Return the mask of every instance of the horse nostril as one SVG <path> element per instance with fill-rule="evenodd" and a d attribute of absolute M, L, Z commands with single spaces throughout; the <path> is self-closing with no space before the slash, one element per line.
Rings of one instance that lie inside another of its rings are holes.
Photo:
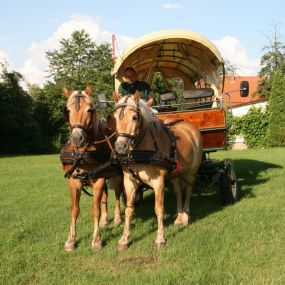
<path fill-rule="evenodd" d="M 72 144 L 76 147 L 80 147 L 84 145 L 86 137 L 84 134 L 85 133 L 80 133 L 76 132 L 71 135 L 71 140 Z"/>
<path fill-rule="evenodd" d="M 125 142 L 116 142 L 115 144 L 115 148 L 116 148 L 118 152 L 123 153 L 125 153 L 128 149 L 128 144 Z"/>

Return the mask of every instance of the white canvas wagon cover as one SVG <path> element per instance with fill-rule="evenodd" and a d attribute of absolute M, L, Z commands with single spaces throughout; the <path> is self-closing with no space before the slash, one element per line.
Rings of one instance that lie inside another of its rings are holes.
<path fill-rule="evenodd" d="M 126 67 L 131 66 L 137 71 L 139 79 L 151 83 L 154 72 L 161 72 L 163 78 L 181 77 L 183 81 L 185 89 L 194 87 L 194 84 L 202 79 L 209 85 L 215 85 L 218 90 L 221 88 L 220 79 L 221 77 L 219 67 L 223 65 L 223 59 L 214 44 L 204 37 L 194 32 L 183 30 L 164 30 L 149 34 L 137 39 L 128 47 L 124 50 L 121 56 L 117 58 L 113 69 L 112 70 L 112 75 L 115 75 L 115 89 L 117 90 L 119 85 L 123 80 L 123 72 Z"/>

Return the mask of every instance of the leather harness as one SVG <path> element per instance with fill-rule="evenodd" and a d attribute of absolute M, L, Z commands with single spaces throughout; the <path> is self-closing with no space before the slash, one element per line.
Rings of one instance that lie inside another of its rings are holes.
<path fill-rule="evenodd" d="M 164 124 L 162 121 L 158 121 L 161 125 L 163 129 L 167 134 L 169 138 L 171 144 L 171 148 L 169 156 L 163 156 L 159 151 L 158 145 L 154 135 L 150 127 L 150 132 L 153 142 L 156 151 L 142 150 L 136 150 L 145 135 L 144 131 L 144 127 L 142 124 L 141 116 L 141 112 L 139 108 L 131 105 L 127 104 L 127 101 L 129 96 L 127 95 L 123 103 L 116 106 L 113 112 L 119 109 L 121 109 L 119 116 L 120 121 L 124 115 L 124 109 L 128 107 L 134 110 L 138 114 L 139 118 L 139 122 L 136 130 L 134 136 L 127 133 L 117 133 L 117 136 L 121 136 L 126 137 L 131 139 L 131 143 L 133 150 L 127 154 L 123 154 L 113 153 L 113 159 L 118 161 L 119 164 L 127 167 L 128 171 L 133 175 L 133 177 L 142 182 L 138 173 L 136 173 L 132 167 L 132 165 L 137 164 L 147 164 L 160 165 L 166 167 L 170 173 L 177 168 L 176 138 L 173 132 L 169 127 L 174 125 L 179 122 L 183 121 L 182 119 L 178 119 L 168 124 Z"/>
<path fill-rule="evenodd" d="M 127 133 L 118 133 L 114 132 L 108 136 L 103 132 L 106 139 L 90 142 L 84 151 L 73 150 L 68 150 L 68 145 L 62 149 L 60 159 L 63 164 L 72 164 L 72 168 L 64 174 L 66 178 L 73 178 L 82 180 L 87 186 L 87 182 L 91 179 L 95 179 L 99 177 L 109 177 L 123 173 L 122 172 L 122 166 L 126 166 L 133 177 L 142 182 L 138 174 L 133 170 L 132 165 L 137 164 L 150 164 L 164 166 L 170 173 L 177 168 L 176 138 L 170 127 L 184 120 L 178 119 L 168 124 L 165 124 L 161 121 L 157 121 L 168 135 L 171 145 L 171 149 L 169 155 L 164 155 L 160 153 L 154 134 L 150 130 L 155 150 L 136 150 L 145 135 L 143 124 L 142 126 L 141 112 L 138 107 L 127 104 L 128 96 L 126 96 L 126 100 L 121 104 L 115 107 L 114 111 L 121 109 L 119 116 L 119 119 L 123 119 L 125 107 L 131 107 L 138 115 L 139 123 L 134 135 L 131 135 Z M 114 151 L 112 144 L 113 140 L 110 140 L 115 136 L 123 136 L 131 139 L 131 144 L 134 150 L 124 156 Z M 103 143 L 107 143 L 109 147 L 108 152 L 103 152 L 99 150 L 88 150 L 89 145 L 98 145 Z M 79 173 L 73 174 L 75 170 L 82 166 L 90 165 L 95 163 L 99 164 L 99 166 L 91 170 Z M 71 129 L 78 126 L 70 126 Z M 90 124 L 93 125 L 94 121 Z M 85 131 L 87 130 L 82 127 Z"/>
<path fill-rule="evenodd" d="M 96 119 L 95 119 L 86 127 L 78 124 L 74 125 L 68 124 L 71 131 L 75 128 L 79 128 L 86 132 L 87 142 L 82 151 L 72 146 L 72 145 L 69 141 L 61 150 L 60 159 L 63 165 L 72 165 L 70 169 L 65 173 L 64 177 L 69 179 L 70 178 L 80 179 L 84 185 L 82 190 L 90 196 L 94 195 L 89 194 L 85 188 L 89 184 L 90 178 L 86 176 L 78 177 L 79 172 L 79 168 L 80 168 L 97 164 L 100 166 L 104 164 L 110 157 L 110 153 L 113 151 L 112 144 L 115 138 L 116 132 L 111 132 L 106 128 L 103 127 L 101 123 L 99 123 L 99 128 L 101 135 L 104 139 L 97 140 L 96 133 L 95 136 L 91 132 Z M 78 93 L 74 96 L 75 100 L 75 109 L 78 111 L 80 107 L 80 98 L 85 96 L 79 90 Z M 69 115 L 66 107 L 64 111 L 65 118 L 69 121 Z M 89 111 L 94 112 L 94 108 Z M 77 169 L 77 174 L 72 174 L 76 171 Z M 102 145 L 106 143 L 106 146 Z"/>

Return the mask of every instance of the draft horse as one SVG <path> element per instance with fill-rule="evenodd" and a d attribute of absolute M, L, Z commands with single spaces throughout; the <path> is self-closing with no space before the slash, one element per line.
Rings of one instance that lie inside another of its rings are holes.
<path fill-rule="evenodd" d="M 95 105 L 92 98 L 92 86 L 88 84 L 84 91 L 72 91 L 65 87 L 63 90 L 66 97 L 68 98 L 64 113 L 67 121 L 69 122 L 70 132 L 70 137 L 66 147 L 62 148 L 61 157 L 63 168 L 66 172 L 71 199 L 71 222 L 68 237 L 65 243 L 64 247 L 66 251 L 73 251 L 74 249 L 76 234 L 76 224 L 80 211 L 80 206 L 79 206 L 81 191 L 85 189 L 84 186 L 91 186 L 93 189 L 93 209 L 94 229 L 92 243 L 92 250 L 98 250 L 102 248 L 102 244 L 100 236 L 99 222 L 101 216 L 100 225 L 104 226 L 108 224 L 107 199 L 107 192 L 106 179 L 102 177 L 95 179 L 76 179 L 75 174 L 81 173 L 96 168 L 106 161 L 110 158 L 110 141 L 113 135 L 102 123 L 96 114 Z M 122 191 L 122 178 L 117 176 L 113 178 L 113 184 L 115 189 L 116 203 L 114 217 L 114 223 L 119 224 L 121 220 L 120 215 L 120 195 Z"/>
<path fill-rule="evenodd" d="M 116 103 L 113 115 L 115 120 L 117 134 L 117 138 L 115 144 L 115 148 L 122 163 L 126 201 L 124 230 L 118 244 L 117 251 L 127 250 L 129 241 L 131 221 L 134 211 L 134 203 L 135 193 L 139 185 L 143 183 L 154 189 L 155 197 L 155 212 L 157 217 L 158 227 L 155 243 L 157 250 L 165 245 L 163 220 L 164 212 L 164 191 L 166 178 L 169 179 L 174 189 L 177 199 L 177 217 L 175 221 L 176 225 L 186 226 L 189 221 L 189 202 L 192 189 L 195 178 L 202 159 L 202 138 L 200 133 L 193 125 L 183 121 L 175 122 L 170 120 L 164 123 L 171 125 L 170 130 L 161 122 L 157 120 L 150 109 L 144 101 L 140 99 L 140 93 L 136 92 L 133 96 L 128 96 L 122 97 L 115 92 L 112 95 Z M 184 205 L 182 207 L 182 192 L 185 188 L 186 193 Z"/>

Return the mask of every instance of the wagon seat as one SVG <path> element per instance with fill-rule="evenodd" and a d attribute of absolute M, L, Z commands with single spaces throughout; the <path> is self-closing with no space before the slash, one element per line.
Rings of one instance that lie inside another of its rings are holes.
<path fill-rule="evenodd" d="M 214 94 L 214 90 L 211 88 L 202 88 L 200 89 L 191 89 L 183 91 L 182 95 L 183 99 L 183 109 L 192 109 L 211 108 L 213 103 L 212 99 Z"/>
<path fill-rule="evenodd" d="M 176 111 L 177 110 L 177 106 L 172 106 L 171 103 L 173 102 L 177 104 L 177 95 L 175 91 L 167 91 L 160 94 L 160 104 L 159 111 L 166 112 Z"/>

